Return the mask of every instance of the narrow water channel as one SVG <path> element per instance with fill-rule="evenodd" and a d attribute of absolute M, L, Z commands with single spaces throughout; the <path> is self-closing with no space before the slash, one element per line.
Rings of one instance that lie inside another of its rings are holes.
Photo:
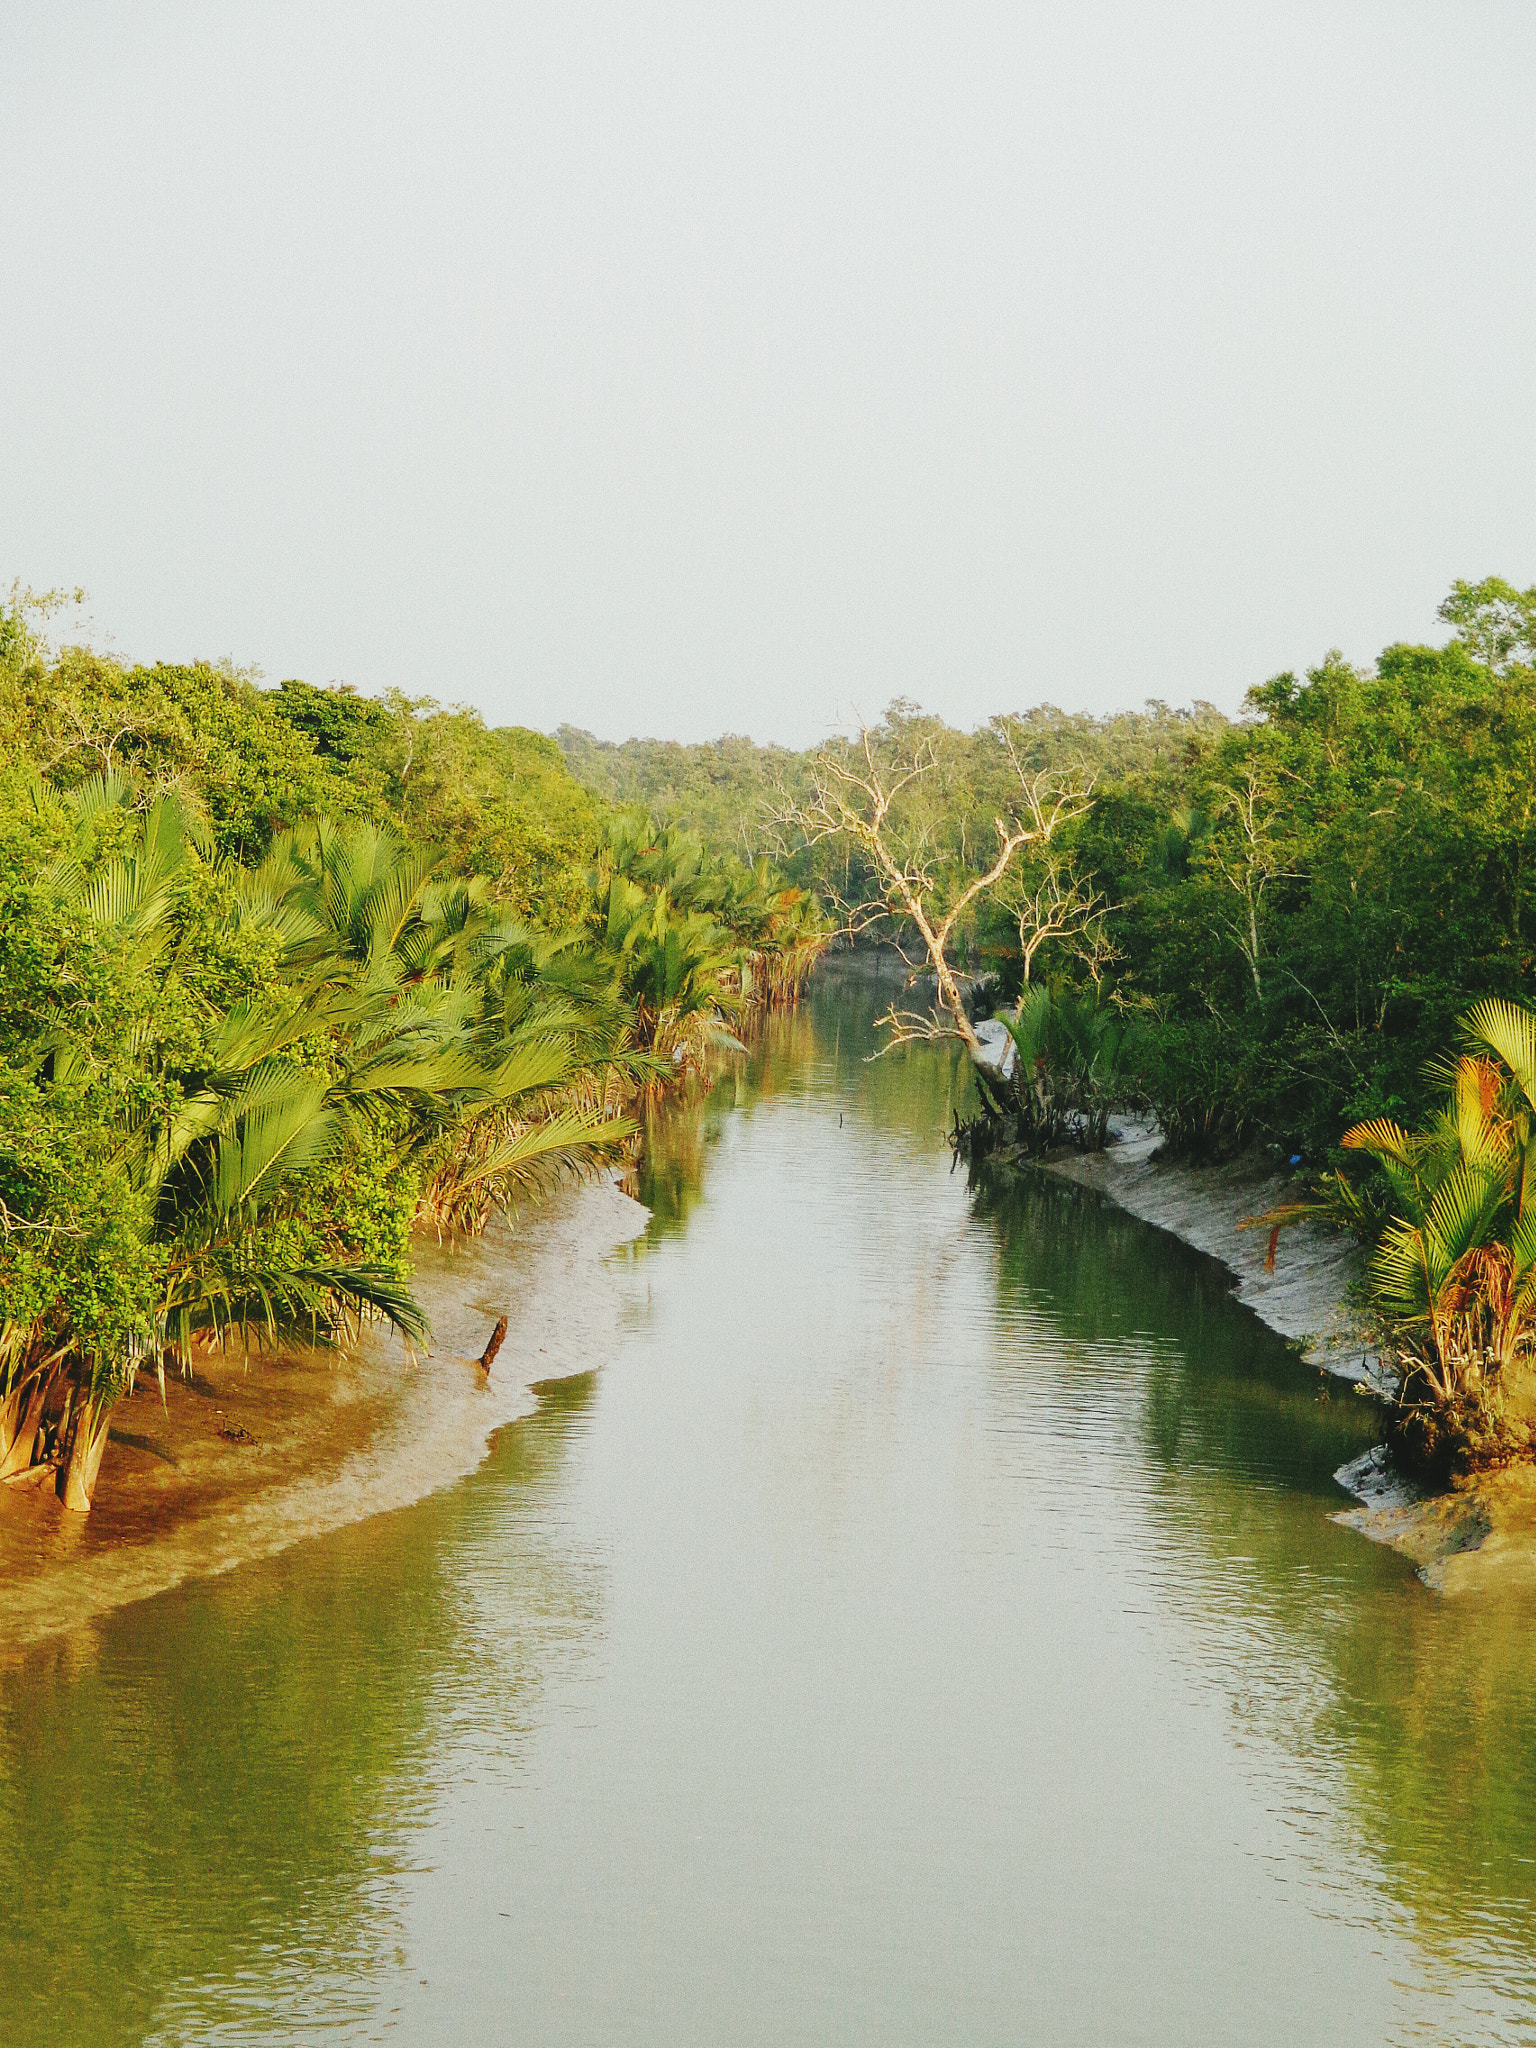
<path fill-rule="evenodd" d="M 1216 1268 L 1090 1197 L 1047 1183 L 988 1200 L 969 1195 L 942 1141 L 961 1070 L 934 1047 L 869 1063 L 871 995 L 831 975 L 708 1100 L 660 1134 L 641 1190 L 655 1218 L 627 1260 L 627 1341 L 603 1371 L 552 1387 L 474 1476 L 410 1508 L 120 1612 L 0 1674 L 0 2027 L 5 2042 L 616 2044 L 832 2044 L 1516 2042 L 1536 2036 L 1536 1608 L 1520 1596 L 1455 1605 L 1425 1591 L 1402 1561 L 1334 1525 L 1334 1468 L 1373 1439 L 1368 1405 L 1323 1384 L 1230 1298 Z"/>

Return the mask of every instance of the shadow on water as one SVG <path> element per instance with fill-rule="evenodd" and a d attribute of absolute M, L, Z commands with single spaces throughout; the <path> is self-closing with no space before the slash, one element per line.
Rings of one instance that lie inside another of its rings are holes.
<path fill-rule="evenodd" d="M 591 1406 L 593 1374 L 544 1387 L 536 1414 L 502 1432 L 481 1472 L 452 1490 L 225 1576 L 125 1609 L 0 1673 L 0 1968 L 7 2042 L 66 2041 L 84 2047 L 162 2039 L 298 2037 L 373 2009 L 367 1986 L 400 1964 L 398 1909 L 414 1833 L 438 1790 L 439 1763 L 465 1685 L 514 1737 L 562 1646 L 580 1646 L 600 1620 L 602 1579 L 574 1552 L 552 1548 L 532 1509 L 555 1483 L 570 1439 Z M 495 1574 L 519 1583 L 518 1624 L 508 1637 L 489 1629 L 461 1565 L 484 1531 L 494 1503 Z M 509 1492 L 531 1512 L 506 1513 Z"/>
<path fill-rule="evenodd" d="M 1301 1363 L 1297 1352 L 1234 1297 L 1229 1276 L 1215 1262 L 1115 1207 L 1098 1193 L 1033 1172 L 1010 1184 L 986 1184 L 975 1193 L 975 1210 L 996 1229 L 1000 1296 L 1048 1302 L 1054 1328 L 1074 1344 L 1110 1349 L 1143 1340 L 1144 1438 L 1148 1450 L 1169 1469 L 1215 1469 L 1253 1487 L 1283 1486 L 1343 1506 L 1333 1475 L 1339 1466 L 1381 1440 L 1380 1408 Z"/>

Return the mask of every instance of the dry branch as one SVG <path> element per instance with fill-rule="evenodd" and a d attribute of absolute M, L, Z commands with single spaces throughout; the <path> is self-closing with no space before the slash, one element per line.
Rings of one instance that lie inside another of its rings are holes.
<path fill-rule="evenodd" d="M 893 1043 L 940 1036 L 959 1036 L 974 1056 L 980 1049 L 949 949 L 957 928 L 973 906 L 996 892 L 1025 848 L 1046 848 L 1063 825 L 1085 812 L 1092 782 L 1025 767 L 1006 729 L 998 734 L 1019 787 L 1009 808 L 993 818 L 997 852 L 979 871 L 967 860 L 963 818 L 953 819 L 941 804 L 923 803 L 944 767 L 931 734 L 921 734 L 891 749 L 881 744 L 885 729 L 865 726 L 847 748 L 825 747 L 810 762 L 810 801 L 783 803 L 775 822 L 809 846 L 837 838 L 863 853 L 878 893 L 837 904 L 843 929 L 851 939 L 884 922 L 896 929 L 904 919 L 920 936 L 927 965 L 937 978 L 938 1006 L 927 1018 L 893 1008 L 883 1021 Z M 1034 937 L 1028 898 L 1018 913 L 1029 960 L 1050 931 Z M 1077 885 L 1064 883 L 1058 871 L 1056 910 L 1045 909 L 1065 929 L 1067 902 Z M 958 853 L 945 845 L 946 835 L 956 823 L 962 830 Z M 1070 928 L 1087 931 L 1092 922 L 1089 904 Z"/>

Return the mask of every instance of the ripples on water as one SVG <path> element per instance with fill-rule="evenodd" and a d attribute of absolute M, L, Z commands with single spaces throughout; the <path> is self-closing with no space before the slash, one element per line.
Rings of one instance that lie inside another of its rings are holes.
<path fill-rule="evenodd" d="M 1046 1183 L 994 1199 L 968 1196 L 942 1145 L 961 1070 L 932 1047 L 867 1065 L 869 996 L 830 982 L 704 1105 L 658 1132 L 642 1191 L 656 1218 L 627 1270 L 630 1334 L 603 1371 L 555 1387 L 472 1478 L 425 1502 L 119 1614 L 0 1679 L 0 1887 L 8 2040 L 715 2043 L 1512 2041 L 1536 2034 L 1531 1964 L 1536 1664 L 1525 1604 L 1436 1600 L 1397 1558 L 1332 1525 L 1335 1466 L 1373 1440 L 1371 1409 L 1301 1369 L 1196 1256 L 1077 1191 Z"/>

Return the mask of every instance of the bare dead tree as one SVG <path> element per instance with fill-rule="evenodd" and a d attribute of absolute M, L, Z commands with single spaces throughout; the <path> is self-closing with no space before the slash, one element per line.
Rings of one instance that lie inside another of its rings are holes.
<path fill-rule="evenodd" d="M 78 705 L 66 702 L 59 707 L 59 720 L 69 728 L 70 736 L 56 743 L 48 765 L 51 769 L 74 753 L 84 751 L 98 756 L 103 771 L 110 775 L 117 766 L 114 756 L 118 747 L 127 740 L 143 737 L 152 730 L 151 721 L 128 713 L 115 727 L 111 721 L 90 720 Z"/>
<path fill-rule="evenodd" d="M 949 951 L 957 928 L 972 907 L 995 892 L 1026 848 L 1047 848 L 1061 827 L 1087 809 L 1091 783 L 1024 766 L 1007 731 L 999 734 L 1017 785 L 1006 810 L 993 818 L 997 849 L 985 868 L 972 869 L 963 840 L 958 851 L 945 842 L 955 823 L 936 796 L 943 769 L 932 733 L 896 734 L 894 747 L 882 745 L 878 730 L 863 725 L 851 745 L 822 748 L 810 763 L 811 796 L 801 803 L 784 802 L 776 823 L 809 845 L 836 839 L 863 854 L 878 893 L 838 904 L 845 931 L 853 938 L 883 922 L 897 928 L 903 919 L 917 932 L 937 983 L 938 1005 L 926 1016 L 892 1007 L 884 1021 L 892 1044 L 918 1039 L 957 1035 L 974 1055 L 981 1050 Z"/>
<path fill-rule="evenodd" d="M 1019 934 L 1025 985 L 1030 984 L 1035 956 L 1048 941 L 1060 942 L 1082 961 L 1097 987 L 1116 952 L 1106 932 L 1107 899 L 1082 880 L 1071 860 L 1050 856 L 1043 873 L 1027 882 L 1020 878 L 1012 905 Z"/>

